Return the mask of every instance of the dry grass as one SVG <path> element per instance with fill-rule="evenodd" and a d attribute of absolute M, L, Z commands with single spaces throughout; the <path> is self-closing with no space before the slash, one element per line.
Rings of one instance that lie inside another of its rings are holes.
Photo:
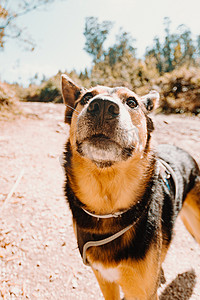
<path fill-rule="evenodd" d="M 15 88 L 10 85 L 6 83 L 1 83 L 0 81 L 0 120 L 11 119 L 15 118 L 17 115 L 21 114 L 20 106 L 19 102 L 19 98 L 17 97 Z"/>
<path fill-rule="evenodd" d="M 38 102 L 47 102 L 62 103 L 62 97 L 60 85 L 60 75 L 62 74 L 57 74 L 57 75 L 44 82 L 42 82 L 39 86 L 34 84 L 29 85 L 29 87 L 24 89 L 21 89 L 19 92 L 20 99 L 23 101 Z"/>

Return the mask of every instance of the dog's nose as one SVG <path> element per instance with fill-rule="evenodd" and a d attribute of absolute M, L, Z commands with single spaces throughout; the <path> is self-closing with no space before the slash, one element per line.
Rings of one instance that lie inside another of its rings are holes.
<path fill-rule="evenodd" d="M 99 98 L 95 99 L 89 104 L 87 111 L 92 115 L 95 116 L 101 116 L 105 119 L 108 120 L 114 118 L 116 118 L 119 114 L 119 105 L 112 101 Z"/>

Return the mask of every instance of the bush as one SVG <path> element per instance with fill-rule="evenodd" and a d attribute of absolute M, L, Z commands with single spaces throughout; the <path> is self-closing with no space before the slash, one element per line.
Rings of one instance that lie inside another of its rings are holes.
<path fill-rule="evenodd" d="M 37 102 L 47 102 L 62 103 L 62 96 L 60 86 L 60 79 L 58 82 L 58 75 L 55 75 L 57 76 L 53 77 L 47 81 L 42 83 L 40 86 L 35 85 L 31 85 L 27 88 L 22 91 L 21 96 L 22 100 L 26 101 Z"/>
<path fill-rule="evenodd" d="M 2 109 L 4 105 L 5 106 L 9 106 L 13 105 L 13 98 L 15 97 L 15 93 L 9 88 L 7 84 L 1 83 L 0 84 L 0 109 Z"/>
<path fill-rule="evenodd" d="M 16 115 L 21 113 L 20 109 L 19 108 L 19 100 L 17 96 L 16 95 L 15 87 L 12 86 L 8 84 L 0 82 L 0 119 L 4 119 L 9 117 L 13 118 Z"/>
<path fill-rule="evenodd" d="M 62 102 L 62 98 L 60 90 L 50 81 L 41 89 L 39 96 L 39 101 L 44 102 L 53 102 L 58 103 Z"/>
<path fill-rule="evenodd" d="M 164 74 L 157 82 L 160 88 L 161 92 L 161 97 L 160 106 L 163 112 L 168 113 L 183 113 L 190 112 L 196 115 L 200 113 L 200 68 L 196 68 L 192 67 L 188 68 L 187 67 L 183 67 L 178 69 L 173 71 L 174 72 Z"/>
<path fill-rule="evenodd" d="M 20 97 L 23 101 L 40 102 L 46 102 L 63 103 L 61 88 L 61 72 L 57 72 L 59 73 L 45 82 L 41 83 L 39 86 L 32 84 L 27 88 L 23 90 L 22 89 L 20 93 Z M 81 73 L 80 77 L 75 71 L 73 71 L 69 73 L 65 72 L 66 74 L 78 84 L 87 88 L 89 88 L 91 83 L 89 78 L 88 77 L 84 77 L 82 73 Z"/>
<path fill-rule="evenodd" d="M 145 62 L 134 58 L 127 52 L 112 68 L 107 62 L 107 58 L 103 61 L 98 63 L 93 66 L 90 75 L 78 74 L 76 71 L 66 74 L 70 77 L 79 85 L 88 88 L 97 85 L 106 85 L 111 87 L 120 86 L 126 86 L 141 96 L 147 93 L 152 89 L 157 89 L 160 93 L 160 111 L 166 113 L 185 113 L 189 112 L 195 114 L 200 114 L 200 68 L 184 66 L 166 74 L 160 77 L 156 68 L 156 61 L 152 58 L 146 58 Z M 21 98 L 26 101 L 51 102 L 58 103 L 62 103 L 61 84 L 61 71 L 58 74 L 39 86 L 31 85 L 21 93 Z"/>

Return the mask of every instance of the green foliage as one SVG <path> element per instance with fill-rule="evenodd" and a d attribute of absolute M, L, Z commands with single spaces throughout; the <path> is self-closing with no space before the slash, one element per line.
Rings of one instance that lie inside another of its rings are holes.
<path fill-rule="evenodd" d="M 144 60 L 136 58 L 136 49 L 134 46 L 135 41 L 130 34 L 120 29 L 120 30 L 113 45 L 109 46 L 108 49 L 104 49 L 104 44 L 112 26 L 112 22 L 106 21 L 99 23 L 97 18 L 90 17 L 86 19 L 85 31 L 84 34 L 86 38 L 85 49 L 93 58 L 93 64 L 90 70 L 86 69 L 79 73 L 74 70 L 66 74 L 80 86 L 87 88 L 98 85 L 106 85 L 111 87 L 118 86 L 126 86 L 140 95 L 147 93 L 152 89 L 157 89 L 160 93 L 161 97 L 160 106 L 160 111 L 167 113 L 182 113 L 189 112 L 195 114 L 200 114 L 200 67 L 198 55 L 200 52 L 200 34 L 195 42 L 192 38 L 190 30 L 184 25 L 179 25 L 177 33 L 171 33 L 170 28 L 170 21 L 167 17 L 165 20 L 165 36 L 162 43 L 158 37 L 154 37 L 154 43 L 152 47 L 147 49 Z M 33 101 L 52 102 L 61 103 L 62 99 L 60 83 L 61 79 L 61 71 L 57 75 L 47 80 L 43 80 L 40 86 L 31 84 L 28 88 L 22 91 L 20 97 L 26 101 Z"/>
<path fill-rule="evenodd" d="M 198 56 L 200 56 L 200 35 L 197 36 L 196 45 L 197 45 L 196 50 Z"/>
<path fill-rule="evenodd" d="M 146 49 L 145 57 L 155 57 L 156 61 L 156 66 L 160 74 L 163 75 L 164 73 L 173 71 L 175 69 L 187 64 L 189 66 L 195 65 L 196 58 L 200 51 L 200 39 L 198 36 L 197 41 L 193 41 L 191 31 L 183 24 L 177 27 L 177 32 L 171 33 L 170 29 L 170 25 L 171 21 L 166 17 L 164 21 L 165 29 L 165 35 L 163 44 L 158 37 L 155 37 L 153 46 Z"/>
<path fill-rule="evenodd" d="M 57 72 L 59 73 L 46 81 L 42 80 L 42 83 L 39 85 L 34 84 L 30 84 L 28 88 L 22 89 L 19 92 L 20 98 L 22 101 L 39 102 L 48 102 L 59 103 L 63 103 L 62 95 L 61 90 L 61 72 Z M 84 85 L 84 86 L 89 88 L 91 83 L 89 78 L 87 74 L 87 70 L 85 70 L 85 72 L 78 74 L 77 75 L 76 71 L 72 71 L 69 73 L 65 73 L 71 78 L 78 84 L 80 84 L 80 86 Z"/>
<path fill-rule="evenodd" d="M 116 37 L 116 40 L 115 44 L 108 49 L 107 54 L 104 55 L 107 56 L 108 56 L 109 60 L 109 62 L 108 62 L 110 66 L 114 66 L 116 63 L 121 61 L 123 57 L 124 56 L 129 52 L 134 58 L 135 56 L 136 48 L 133 47 L 133 44 L 135 41 L 130 34 L 131 33 L 124 32 L 121 27 L 119 33 Z"/>
<path fill-rule="evenodd" d="M 146 63 L 141 60 L 136 59 L 129 51 L 126 51 L 114 65 L 110 66 L 109 61 L 109 57 L 107 56 L 104 61 L 94 65 L 91 71 L 91 85 L 96 85 L 101 84 L 99 85 L 118 86 L 125 86 L 138 92 L 142 90 L 150 88 L 151 83 L 158 77 L 158 73 L 153 59 L 151 61 L 148 59 Z M 152 80 L 150 79 L 155 78 Z"/>
<path fill-rule="evenodd" d="M 47 82 L 47 83 L 41 90 L 39 98 L 39 101 L 46 102 L 59 102 L 59 100 L 61 97 L 61 95 L 59 89 L 50 81 L 51 82 Z"/>
<path fill-rule="evenodd" d="M 103 45 L 112 27 L 113 23 L 109 21 L 103 21 L 102 23 L 98 23 L 98 18 L 92 17 L 87 17 L 86 20 L 85 26 L 84 35 L 86 39 L 84 50 L 93 57 L 93 63 L 97 63 L 101 61 L 104 54 L 104 52 Z"/>
<path fill-rule="evenodd" d="M 27 88 L 22 91 L 20 95 L 22 100 L 26 101 L 37 102 L 47 102 L 62 103 L 62 96 L 60 86 L 60 73 L 57 74 L 57 75 L 46 81 L 41 83 L 41 85 L 39 86 L 32 84 Z"/>
<path fill-rule="evenodd" d="M 156 82 L 159 87 L 161 91 L 161 96 L 160 107 L 163 112 L 168 113 L 184 113 L 189 112 L 195 114 L 195 115 L 200 114 L 200 68 L 190 67 L 184 66 L 178 69 L 177 69 L 170 73 L 166 73 L 161 77 Z"/>

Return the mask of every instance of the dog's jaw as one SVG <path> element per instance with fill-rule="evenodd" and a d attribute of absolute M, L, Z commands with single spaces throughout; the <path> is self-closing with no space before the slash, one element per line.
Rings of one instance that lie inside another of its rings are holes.
<path fill-rule="evenodd" d="M 124 161 L 131 157 L 136 148 L 135 146 L 131 145 L 128 147 L 123 147 L 115 141 L 103 135 L 95 135 L 90 138 L 86 138 L 86 139 L 79 143 L 77 140 L 76 145 L 76 149 L 79 154 L 80 155 L 84 158 L 88 159 L 94 163 L 100 168 L 104 167 L 108 167 L 112 165 L 117 162 Z"/>
<path fill-rule="evenodd" d="M 113 164 L 115 162 L 121 160 L 122 152 L 122 150 L 116 143 L 108 141 L 106 147 L 100 147 L 90 141 L 86 141 L 82 143 L 80 153 L 85 157 L 89 159 L 95 163 L 96 165 L 100 167 L 105 166 L 109 166 Z"/>

